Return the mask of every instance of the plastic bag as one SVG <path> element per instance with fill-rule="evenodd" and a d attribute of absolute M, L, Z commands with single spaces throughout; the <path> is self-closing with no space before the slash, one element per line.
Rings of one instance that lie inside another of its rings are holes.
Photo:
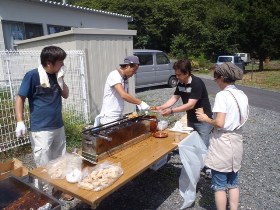
<path fill-rule="evenodd" d="M 73 162 L 78 168 L 77 158 L 79 156 L 72 154 L 66 153 L 66 154 L 60 157 L 49 162 L 48 163 L 45 167 L 49 176 L 53 179 L 64 179 L 66 176 L 67 172 L 68 172 L 69 173 L 72 168 L 73 170 Z M 80 166 L 80 170 L 81 169 L 82 161 L 79 162 Z M 69 170 L 67 171 L 67 170 L 67 165 Z"/>
<path fill-rule="evenodd" d="M 157 128 L 160 132 L 161 131 L 165 130 L 168 126 L 168 121 L 164 120 L 160 120 L 158 123 Z"/>
<path fill-rule="evenodd" d="M 195 201 L 196 193 L 196 186 L 198 181 L 199 181 L 201 169 L 204 167 L 204 160 L 207 153 L 207 149 L 203 141 L 199 135 L 195 130 L 186 138 L 178 144 L 180 158 L 183 165 L 179 179 L 179 188 L 181 196 L 184 198 L 184 203 L 180 209 L 184 209 L 191 206 L 191 204 Z"/>
<path fill-rule="evenodd" d="M 120 163 L 111 163 L 107 161 L 94 167 L 92 171 L 88 173 L 88 175 L 83 178 L 78 184 L 78 187 L 88 190 L 99 191 L 111 185 L 123 174 L 123 170 L 121 167 Z"/>
<path fill-rule="evenodd" d="M 75 183 L 80 181 L 82 177 L 82 158 L 79 156 L 74 154 L 70 154 L 72 155 L 68 157 L 66 168 L 66 180 L 71 183 Z"/>

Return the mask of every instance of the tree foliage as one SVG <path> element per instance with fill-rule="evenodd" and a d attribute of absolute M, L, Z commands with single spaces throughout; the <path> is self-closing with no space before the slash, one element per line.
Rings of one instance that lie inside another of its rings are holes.
<path fill-rule="evenodd" d="M 238 52 L 250 52 L 252 57 L 259 58 L 261 62 L 267 57 L 279 58 L 280 34 L 280 19 L 278 18 L 280 10 L 280 5 L 277 0 L 273 0 L 268 3 L 266 1 L 258 0 L 187 0 L 126 0 L 71 0 L 71 3 L 92 8 L 133 16 L 133 22 L 129 24 L 129 29 L 137 30 L 137 35 L 134 40 L 134 48 L 149 48 L 162 50 L 178 58 L 186 58 L 192 56 L 202 56 L 214 61 L 219 54 L 232 54 Z"/>

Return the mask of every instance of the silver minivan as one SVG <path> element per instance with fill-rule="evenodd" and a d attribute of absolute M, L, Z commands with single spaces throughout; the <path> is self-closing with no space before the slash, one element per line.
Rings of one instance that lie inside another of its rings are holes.
<path fill-rule="evenodd" d="M 133 54 L 139 57 L 140 66 L 136 73 L 135 78 L 135 87 L 138 88 L 154 86 L 159 85 L 167 84 L 171 87 L 175 87 L 177 84 L 177 79 L 175 75 L 175 71 L 173 69 L 173 64 L 168 57 L 163 51 L 156 50 L 140 49 L 134 49 Z"/>

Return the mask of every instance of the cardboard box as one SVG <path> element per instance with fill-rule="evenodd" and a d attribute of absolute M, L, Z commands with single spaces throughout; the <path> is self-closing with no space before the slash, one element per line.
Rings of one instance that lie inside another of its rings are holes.
<path fill-rule="evenodd" d="M 163 166 L 167 163 L 168 155 L 165 155 L 165 156 L 150 167 L 150 169 L 155 170 L 155 171 L 162 167 Z"/>
<path fill-rule="evenodd" d="M 10 174 L 11 174 L 17 177 L 20 177 L 28 175 L 28 169 L 25 167 L 23 165 L 21 161 L 15 158 L 11 159 L 4 162 L 0 162 L 0 180 L 2 180 L 10 176 Z"/>

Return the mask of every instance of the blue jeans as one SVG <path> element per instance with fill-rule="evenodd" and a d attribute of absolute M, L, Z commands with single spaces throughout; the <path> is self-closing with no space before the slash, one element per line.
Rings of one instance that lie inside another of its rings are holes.
<path fill-rule="evenodd" d="M 200 136 L 205 144 L 208 149 L 209 144 L 210 134 L 213 128 L 213 126 L 208 123 L 204 122 L 198 122 L 196 123 L 188 121 L 188 126 L 191 127 L 196 131 L 197 131 Z"/>
<path fill-rule="evenodd" d="M 238 172 L 219 172 L 212 169 L 211 168 L 212 178 L 212 184 L 211 188 L 216 192 L 217 191 L 225 191 L 226 189 L 230 189 L 237 188 L 238 186 Z"/>

